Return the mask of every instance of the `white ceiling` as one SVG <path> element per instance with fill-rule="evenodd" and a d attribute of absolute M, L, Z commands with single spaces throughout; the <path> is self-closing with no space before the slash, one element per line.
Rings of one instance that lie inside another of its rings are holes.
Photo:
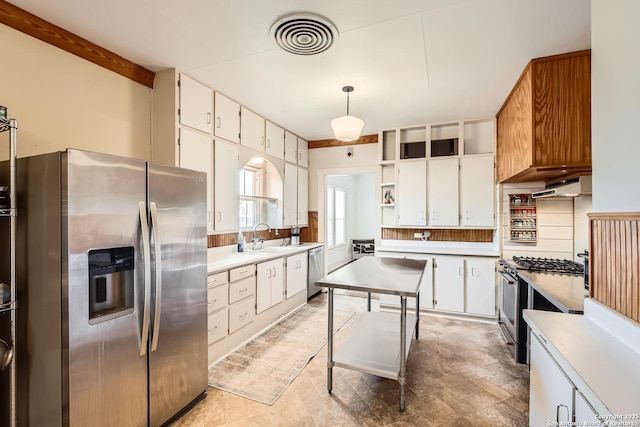
<path fill-rule="evenodd" d="M 590 0 L 205 0 L 57 0 L 9 0 L 13 4 L 65 29 L 154 71 L 175 67 L 287 129 L 309 140 L 332 138 L 330 120 L 346 113 L 346 97 L 341 89 L 345 84 L 356 87 L 350 98 L 350 113 L 365 120 L 364 134 L 377 133 L 380 129 L 445 121 L 491 117 L 495 115 L 528 61 L 532 58 L 590 48 Z M 334 23 L 340 34 L 336 43 L 325 53 L 314 56 L 298 56 L 282 51 L 269 36 L 270 27 L 279 17 L 294 12 L 310 12 L 324 16 Z"/>

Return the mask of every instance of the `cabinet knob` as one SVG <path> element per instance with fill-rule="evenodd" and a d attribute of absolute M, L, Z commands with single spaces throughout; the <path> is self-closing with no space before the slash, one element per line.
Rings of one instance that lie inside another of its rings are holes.
<path fill-rule="evenodd" d="M 221 117 L 218 116 L 216 119 L 216 127 L 219 128 L 221 127 Z"/>
<path fill-rule="evenodd" d="M 210 124 L 211 122 L 211 113 L 208 112 L 207 115 L 207 124 Z"/>

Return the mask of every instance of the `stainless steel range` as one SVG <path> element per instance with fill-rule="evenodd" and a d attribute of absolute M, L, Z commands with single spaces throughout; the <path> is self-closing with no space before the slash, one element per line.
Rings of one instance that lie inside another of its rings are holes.
<path fill-rule="evenodd" d="M 584 275 L 584 265 L 570 260 L 562 259 L 527 257 L 518 257 L 514 256 L 511 261 L 501 259 L 499 273 L 502 278 L 500 287 L 502 297 L 500 302 L 499 317 L 499 324 L 514 356 L 515 360 L 519 363 L 527 363 L 527 340 L 528 334 L 527 327 L 522 318 L 522 310 L 528 308 L 535 308 L 546 309 L 542 307 L 534 307 L 532 300 L 533 295 L 529 295 L 529 285 L 518 275 L 518 270 L 577 275 Z"/>

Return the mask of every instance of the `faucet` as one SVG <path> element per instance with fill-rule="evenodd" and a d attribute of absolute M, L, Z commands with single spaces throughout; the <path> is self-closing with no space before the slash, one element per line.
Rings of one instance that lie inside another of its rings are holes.
<path fill-rule="evenodd" d="M 263 242 L 264 240 L 261 236 L 258 240 L 258 238 L 256 238 L 256 234 L 257 228 L 261 225 L 263 225 L 267 227 L 267 231 L 271 232 L 271 230 L 270 226 L 266 223 L 259 223 L 255 225 L 253 229 L 252 248 L 254 251 L 256 248 L 256 243 L 259 241 L 261 243 L 260 248 L 261 250 L 263 247 Z"/>

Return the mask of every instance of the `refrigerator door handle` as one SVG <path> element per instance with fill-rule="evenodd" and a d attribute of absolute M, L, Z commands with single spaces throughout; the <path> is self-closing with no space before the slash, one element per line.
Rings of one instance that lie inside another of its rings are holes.
<path fill-rule="evenodd" d="M 144 296 L 143 319 L 140 349 L 140 356 L 144 356 L 146 353 L 148 343 L 150 316 L 151 273 L 151 266 L 150 249 L 149 230 L 147 220 L 146 202 L 140 201 L 139 204 L 139 211 L 142 236 L 142 242 L 144 261 Z"/>
<path fill-rule="evenodd" d="M 155 351 L 157 348 L 158 342 L 161 312 L 162 286 L 162 281 L 161 248 L 158 226 L 157 211 L 156 202 L 150 202 L 151 220 L 151 226 L 153 234 L 155 251 L 156 255 L 155 260 L 155 306 L 151 352 Z"/>

